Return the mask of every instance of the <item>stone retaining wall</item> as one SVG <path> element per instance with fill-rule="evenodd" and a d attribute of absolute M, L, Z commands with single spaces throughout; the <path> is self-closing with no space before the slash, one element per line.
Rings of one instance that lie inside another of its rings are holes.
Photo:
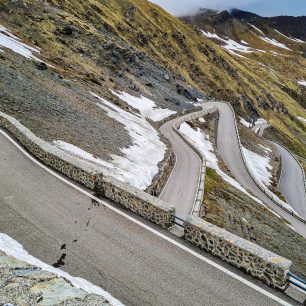
<path fill-rule="evenodd" d="M 176 158 L 175 154 L 172 150 L 168 150 L 165 159 L 161 165 L 159 171 L 159 173 L 153 178 L 152 183 L 146 190 L 146 192 L 156 197 L 159 197 L 174 167 Z"/>
<path fill-rule="evenodd" d="M 239 237 L 204 220 L 198 217 L 194 217 L 190 216 L 184 224 L 185 227 L 184 234 L 185 239 L 197 246 L 207 251 L 259 279 L 266 283 L 270 286 L 284 290 L 288 278 L 287 274 L 292 264 L 292 262 L 257 245 L 249 241 Z"/>
<path fill-rule="evenodd" d="M 147 219 L 164 228 L 168 228 L 174 224 L 174 207 L 144 192 L 112 178 L 106 176 L 101 173 L 101 169 L 72 156 L 44 141 L 36 136 L 28 129 L 12 117 L 0 112 L 0 127 L 4 128 L 10 132 L 26 149 L 42 162 L 73 180 L 93 190 L 98 189 L 97 191 L 104 196 L 120 204 Z"/>
<path fill-rule="evenodd" d="M 121 205 L 130 210 L 162 227 L 167 229 L 174 225 L 174 216 L 175 209 L 167 203 L 144 192 L 138 189 L 119 181 L 114 178 L 106 177 L 98 178 L 97 182 L 96 189 L 97 194 L 105 197 Z"/>

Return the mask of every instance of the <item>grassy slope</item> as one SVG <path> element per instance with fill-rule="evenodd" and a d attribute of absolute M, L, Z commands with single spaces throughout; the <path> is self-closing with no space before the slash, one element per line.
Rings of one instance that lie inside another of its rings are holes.
<path fill-rule="evenodd" d="M 212 169 L 208 169 L 206 177 L 205 196 L 204 200 L 205 214 L 204 219 L 215 224 L 220 227 L 225 228 L 229 231 L 235 234 L 251 241 L 269 250 L 292 260 L 293 262 L 292 271 L 304 278 L 306 277 L 306 253 L 304 252 L 305 244 L 305 239 L 290 228 L 270 211 L 257 203 L 227 183 Z M 287 245 L 294 245 L 294 248 L 287 248 Z"/>
<path fill-rule="evenodd" d="M 295 116 L 300 115 L 306 117 L 306 112 L 292 96 L 282 89 L 284 85 L 295 93 L 299 90 L 297 84 L 292 82 L 292 78 L 306 78 L 302 72 L 302 67 L 306 66 L 305 61 L 302 57 L 296 56 L 275 57 L 271 55 L 259 54 L 251 55 L 252 60 L 239 59 L 231 55 L 205 37 L 191 26 L 170 15 L 157 6 L 145 0 L 111 0 L 105 1 L 89 0 L 85 1 L 75 0 L 68 1 L 51 0 L 47 1 L 65 23 L 72 24 L 92 35 L 100 38 L 102 43 L 106 36 L 101 34 L 105 29 L 114 33 L 135 47 L 146 53 L 157 62 L 176 73 L 180 74 L 190 84 L 217 98 L 231 101 L 238 112 L 243 113 L 249 111 L 248 104 L 260 115 L 270 120 L 277 129 L 286 139 L 292 149 L 300 155 L 306 157 L 306 149 L 296 135 L 306 140 L 306 127 L 296 122 Z M 25 35 L 29 30 L 34 33 L 38 44 L 54 56 L 64 57 L 68 67 L 79 73 L 88 73 L 99 74 L 103 73 L 103 68 L 97 67 L 96 62 L 88 57 L 85 61 L 81 55 L 67 47 L 63 47 L 55 38 L 57 23 L 51 18 L 42 18 L 42 4 L 32 0 L 26 0 L 29 10 L 35 14 L 26 13 L 26 17 L 22 16 L 22 9 L 19 16 L 22 20 L 23 28 L 18 30 Z M 257 61 L 273 63 L 279 71 L 274 74 L 268 69 L 259 65 Z M 234 31 L 241 31 L 250 36 L 246 29 L 237 27 Z M 89 46 L 84 46 L 79 41 L 80 47 L 90 50 Z M 263 109 L 262 104 L 269 105 L 268 109 Z"/>

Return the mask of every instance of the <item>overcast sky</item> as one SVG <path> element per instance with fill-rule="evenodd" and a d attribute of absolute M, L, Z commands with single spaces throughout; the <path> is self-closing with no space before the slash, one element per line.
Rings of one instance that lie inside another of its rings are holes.
<path fill-rule="evenodd" d="M 195 11 L 200 7 L 220 10 L 222 9 L 237 8 L 255 13 L 264 16 L 289 15 L 299 16 L 306 15 L 306 0 L 150 0 L 153 2 L 161 6 L 165 9 L 171 13 L 175 15 L 180 15 L 188 13 Z"/>

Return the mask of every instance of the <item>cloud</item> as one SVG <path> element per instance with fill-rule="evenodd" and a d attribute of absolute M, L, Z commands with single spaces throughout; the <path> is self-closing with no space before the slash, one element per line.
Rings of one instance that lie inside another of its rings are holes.
<path fill-rule="evenodd" d="M 172 14 L 178 16 L 185 14 L 191 13 L 196 11 L 200 8 L 208 8 L 212 9 L 221 10 L 227 9 L 235 7 L 242 9 L 244 9 L 254 4 L 259 3 L 265 1 L 263 0 L 206 0 L 152 0 L 150 1 L 162 7 Z"/>
<path fill-rule="evenodd" d="M 172 14 L 178 16 L 195 12 L 200 8 L 205 8 L 219 10 L 223 10 L 232 8 L 236 8 L 248 11 L 264 16 L 276 16 L 281 15 L 306 16 L 306 9 L 305 0 L 151 0 L 151 2 L 158 4 Z"/>

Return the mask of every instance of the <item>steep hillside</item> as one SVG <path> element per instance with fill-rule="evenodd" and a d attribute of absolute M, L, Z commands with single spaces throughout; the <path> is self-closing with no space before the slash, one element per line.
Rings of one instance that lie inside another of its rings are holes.
<path fill-rule="evenodd" d="M 94 0 L 82 1 L 63 1 L 51 0 L 40 2 L 30 0 L 13 2 L 5 0 L 1 8 L 1 22 L 28 42 L 32 42 L 42 49 L 42 55 L 57 69 L 75 79 L 80 79 L 88 84 L 102 85 L 108 87 L 126 88 L 137 93 L 156 97 L 160 105 L 175 109 L 182 103 L 181 108 L 188 107 L 183 102 L 184 96 L 192 100 L 203 97 L 199 92 L 207 96 L 230 101 L 241 116 L 253 118 L 263 117 L 269 120 L 289 146 L 300 155 L 306 157 L 306 150 L 303 144 L 306 140 L 306 127 L 297 117 L 306 118 L 305 99 L 302 93 L 304 87 L 297 82 L 305 79 L 305 60 L 300 53 L 305 49 L 304 44 L 292 41 L 275 32 L 280 44 L 284 41 L 285 48 L 280 48 L 270 41 L 274 37 L 265 31 L 265 40 L 259 37 L 263 34 L 251 26 L 222 11 L 212 26 L 216 24 L 227 28 L 226 36 L 244 40 L 247 44 L 243 46 L 248 53 L 221 47 L 220 40 L 203 34 L 200 30 L 201 26 L 193 22 L 194 27 L 170 15 L 156 5 L 144 0 L 131 1 L 125 0 L 98 1 Z M 214 28 L 202 28 L 213 35 Z M 249 45 L 256 50 L 248 50 Z M 226 41 L 227 46 L 233 42 Z"/>
<path fill-rule="evenodd" d="M 305 126 L 301 122 L 299 113 L 305 113 L 306 100 L 305 95 L 305 88 L 303 81 L 305 77 L 305 62 L 306 42 L 296 37 L 302 37 L 296 32 L 289 34 L 280 32 L 282 28 L 277 26 L 272 22 L 275 18 L 263 18 L 254 14 L 237 10 L 220 12 L 206 9 L 202 9 L 199 13 L 193 16 L 185 16 L 181 19 L 199 29 L 203 35 L 239 60 L 244 67 L 244 76 L 255 81 L 256 90 L 252 90 L 250 100 L 245 99 L 241 107 L 248 117 L 255 117 L 259 114 L 267 119 L 274 127 L 273 137 L 284 143 L 298 154 L 305 154 Z M 304 17 L 287 17 L 293 28 L 296 23 L 300 24 L 299 31 L 305 32 L 305 27 L 303 28 Z M 238 86 L 244 88 L 245 84 L 241 82 Z M 257 94 L 258 89 L 262 94 Z"/>
<path fill-rule="evenodd" d="M 257 26 L 263 25 L 262 26 L 266 25 L 279 31 L 288 36 L 299 39 L 306 42 L 306 30 L 305 32 L 306 24 L 306 16 L 300 16 L 296 17 L 288 16 L 264 17 L 237 9 L 231 10 L 231 15 L 237 19 L 253 23 Z"/>

